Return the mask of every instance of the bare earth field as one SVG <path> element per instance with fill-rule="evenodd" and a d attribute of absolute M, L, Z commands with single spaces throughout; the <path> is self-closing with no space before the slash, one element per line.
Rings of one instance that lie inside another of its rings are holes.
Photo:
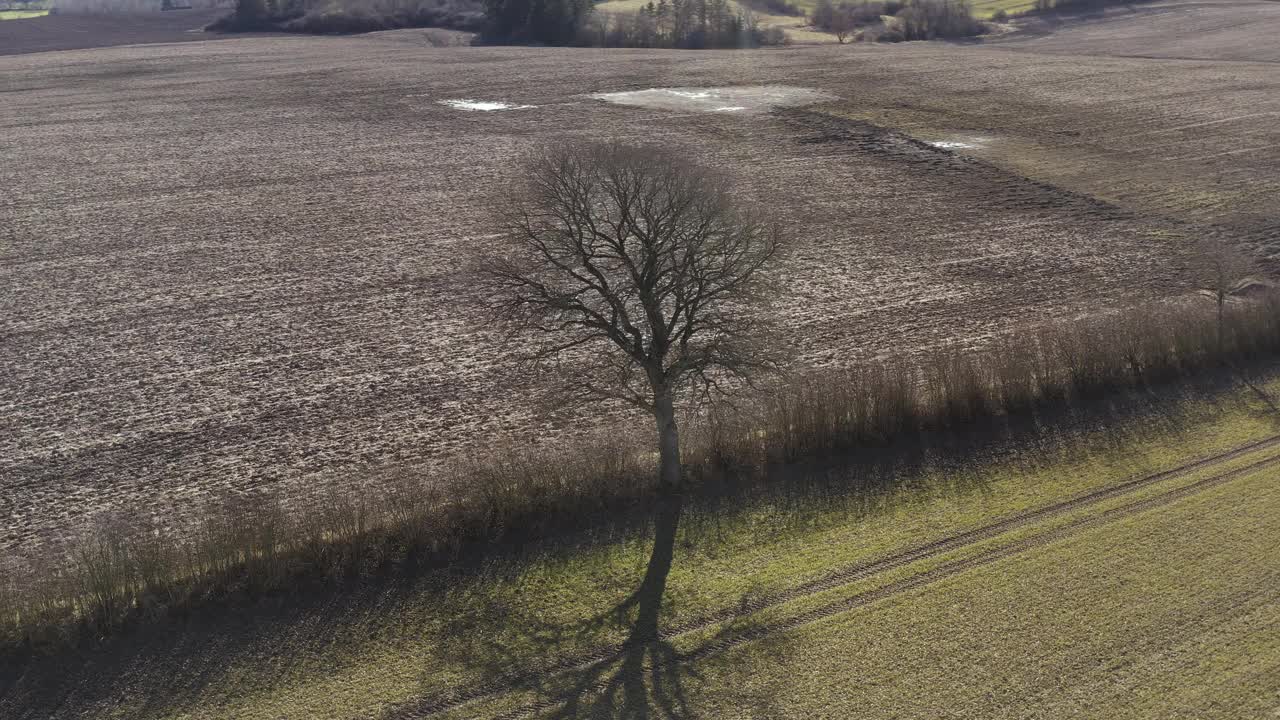
<path fill-rule="evenodd" d="M 1272 0 L 1244 0 L 1240 1 L 1202 0 L 1198 2 L 1160 3 L 1109 9 L 1105 12 L 1081 17 L 1066 17 L 1032 20 L 1024 28 L 1025 34 L 1034 40 L 1026 43 L 1028 50 L 1078 55 L 1082 54 L 1174 59 L 1233 60 L 1243 62 L 1280 62 L 1280 45 L 1274 42 L 1276 3 Z"/>
<path fill-rule="evenodd" d="M 17 55 L 0 58 L 0 510 L 0 549 L 18 555 L 106 510 L 193 510 L 210 495 L 361 480 L 394 466 L 428 467 L 457 453 L 488 448 L 503 436 L 532 440 L 592 426 L 606 417 L 542 413 L 502 338 L 475 308 L 478 299 L 463 273 L 471 253 L 485 246 L 491 193 L 511 180 L 513 159 L 538 143 L 609 137 L 674 146 L 734 173 L 748 197 L 773 209 L 796 242 L 783 268 L 787 290 L 777 303 L 803 363 L 826 364 L 983 339 L 1012 325 L 1185 292 L 1186 240 L 1209 229 L 1226 230 L 1234 241 L 1274 254 L 1280 247 L 1280 79 L 1273 60 L 1280 3 L 1213 3 L 1143 9 L 1168 25 L 1161 33 L 1116 41 L 1113 19 L 980 45 L 923 44 L 714 52 L 429 47 L 422 30 L 346 38 L 274 37 Z M 782 85 L 817 89 L 838 99 L 773 111 L 713 112 L 609 104 L 589 95 L 660 87 L 701 88 Z M 1170 35 L 1239 13 L 1250 13 L 1238 39 L 1222 30 L 1223 59 L 1182 60 L 1121 57 L 1166 54 Z M 501 101 L 526 108 L 478 113 L 440 104 L 450 99 Z M 1065 33 L 1074 33 L 1094 55 L 1063 54 Z"/>
<path fill-rule="evenodd" d="M 0 23 L 0 56 L 6 55 L 136 44 L 169 43 L 212 39 L 201 30 L 220 16 L 227 14 L 227 9 L 164 12 L 109 14 L 59 14 L 25 19 L 20 23 Z"/>

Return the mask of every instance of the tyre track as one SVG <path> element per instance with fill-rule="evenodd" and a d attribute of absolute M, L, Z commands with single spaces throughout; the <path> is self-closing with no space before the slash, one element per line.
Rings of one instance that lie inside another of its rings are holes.
<path fill-rule="evenodd" d="M 879 560 L 853 565 L 780 593 L 766 596 L 665 629 L 655 640 L 667 640 L 862 580 L 909 564 L 970 546 L 1037 522 L 1133 493 L 1156 484 L 1181 477 L 1255 453 L 1280 446 L 1280 435 L 1275 435 L 1229 451 L 1012 516 L 993 524 L 937 540 Z M 678 659 L 693 660 L 889 597 L 1057 540 L 1078 530 L 1166 504 L 1265 467 L 1280 464 L 1280 457 L 1272 457 L 1092 517 L 1082 518 L 1056 530 L 954 562 L 804 614 L 772 626 L 763 626 L 726 640 L 710 644 Z M 594 653 L 566 659 L 533 672 L 514 674 L 421 702 L 385 715 L 390 720 L 415 720 L 441 714 L 475 702 L 536 686 L 542 678 L 570 671 L 583 671 L 617 660 L 635 647 L 635 643 L 623 643 Z M 547 709 L 561 700 L 558 696 L 509 716 L 513 718 Z"/>

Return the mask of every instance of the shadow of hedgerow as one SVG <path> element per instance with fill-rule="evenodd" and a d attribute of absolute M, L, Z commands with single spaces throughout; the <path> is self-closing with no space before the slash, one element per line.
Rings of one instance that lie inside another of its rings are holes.
<path fill-rule="evenodd" d="M 1120 453 L 1148 430 L 1179 436 L 1187 428 L 1186 403 L 1201 403 L 1206 413 L 1239 406 L 1238 377 L 1220 376 L 1211 381 L 1115 394 L 1096 402 L 901 437 L 891 445 L 773 465 L 749 484 L 726 473 L 685 489 L 677 504 L 637 503 L 553 541 L 529 542 L 514 536 L 500 548 L 454 555 L 446 569 L 427 565 L 385 579 L 357 577 L 336 586 L 319 580 L 311 591 L 232 598 L 227 605 L 141 623 L 94 646 L 11 659 L 0 670 L 0 716 L 21 720 L 85 713 L 112 706 L 140 720 L 197 710 L 237 695 L 277 693 L 297 676 L 345 678 L 375 649 L 402 648 L 420 683 L 421 707 L 448 700 L 464 688 L 494 680 L 534 693 L 546 711 L 566 716 L 682 717 L 689 683 L 697 678 L 696 667 L 672 647 L 672 632 L 716 614 L 733 616 L 736 595 L 722 595 L 718 608 L 698 597 L 690 568 L 742 541 L 744 519 L 751 518 L 750 540 L 763 544 L 804 537 L 823 522 L 856 523 L 916 502 L 986 493 L 978 468 L 1015 456 L 1019 465 L 1052 464 L 1086 435 L 1095 454 Z M 584 557 L 599 558 L 592 587 L 558 587 L 554 568 L 578 569 Z M 521 589 L 518 582 L 533 568 L 545 568 L 543 585 Z M 766 591 L 756 590 L 737 605 L 752 605 Z M 547 613 L 557 602 L 568 605 L 562 613 Z M 1248 411 L 1274 415 L 1257 402 Z M 751 583 L 752 567 L 740 573 Z"/>

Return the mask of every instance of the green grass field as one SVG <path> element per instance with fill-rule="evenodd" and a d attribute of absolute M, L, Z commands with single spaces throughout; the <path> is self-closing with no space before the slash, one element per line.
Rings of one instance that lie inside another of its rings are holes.
<path fill-rule="evenodd" d="M 689 660 L 655 674 L 650 659 L 634 693 L 653 706 L 682 706 L 689 717 L 840 718 L 1024 717 L 1186 718 L 1263 716 L 1280 706 L 1280 573 L 1273 562 L 1280 530 L 1280 472 L 1271 468 L 1172 504 L 1112 523 L 863 607 L 704 655 L 698 651 L 714 640 L 711 633 L 675 640 L 670 651 Z M 581 673 L 566 673 L 560 686 L 459 711 L 454 717 L 485 717 L 535 703 L 540 696 L 577 698 L 583 708 L 574 717 L 617 716 L 612 710 L 632 704 L 623 682 L 598 694 L 575 691 Z M 782 625 L 808 608 L 790 607 L 763 622 Z M 624 659 L 594 674 L 608 679 L 625 675 Z M 748 625 L 714 632 L 731 638 L 751 631 Z M 562 703 L 546 714 L 563 717 Z M 849 592 L 869 592 L 873 583 Z"/>
<path fill-rule="evenodd" d="M 44 16 L 48 14 L 48 10 L 0 10 L 0 21 L 7 20 L 15 20 L 26 19 Z"/>
<path fill-rule="evenodd" d="M 1002 10 L 1011 15 L 1029 10 L 1033 7 L 1033 3 L 1027 0 L 975 0 L 972 4 L 974 15 L 983 19 L 991 18 L 996 12 Z"/>
<path fill-rule="evenodd" d="M 936 717 L 945 710 L 967 717 L 1016 717 L 1033 705 L 1045 716 L 1202 717 L 1214 707 L 1250 712 L 1279 702 L 1280 634 L 1254 631 L 1277 624 L 1274 554 L 1280 531 L 1280 440 L 1053 513 L 1043 508 L 1277 435 L 1280 418 L 1250 390 L 1225 395 L 1182 401 L 1134 422 L 1093 428 L 968 468 L 913 471 L 892 493 L 775 501 L 733 513 L 685 518 L 679 533 L 658 623 L 674 636 L 630 652 L 618 653 L 637 615 L 634 607 L 615 612 L 644 578 L 650 541 L 633 537 L 491 567 L 478 578 L 431 577 L 411 588 L 360 593 L 304 611 L 237 613 L 231 619 L 124 641 L 92 655 L 50 661 L 76 690 L 85 718 L 351 718 L 441 700 L 442 718 L 492 717 L 520 710 L 562 717 L 604 717 L 683 706 L 687 717 Z M 1008 525 L 871 572 L 848 571 L 934 541 L 1002 522 Z M 52 702 L 33 682 L 13 696 L 20 703 Z M 446 701 L 475 687 L 496 690 L 463 705 Z M 524 684 L 494 689 L 495 678 L 523 675 Z M 610 648 L 613 656 L 592 665 L 579 662 Z M 575 666 L 560 672 L 543 671 L 556 663 Z"/>

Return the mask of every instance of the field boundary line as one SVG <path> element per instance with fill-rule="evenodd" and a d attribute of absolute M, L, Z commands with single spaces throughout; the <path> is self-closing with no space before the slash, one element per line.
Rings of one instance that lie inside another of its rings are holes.
<path fill-rule="evenodd" d="M 655 640 L 667 640 L 856 582 L 906 565 L 961 549 L 1043 520 L 1133 493 L 1156 484 L 1181 477 L 1262 451 L 1280 446 L 1280 435 L 1274 435 L 1218 454 L 1198 459 L 1173 468 L 1093 491 L 1046 506 L 1021 512 L 992 524 L 946 537 L 879 559 L 848 566 L 790 589 L 669 627 L 661 631 Z M 589 667 L 618 659 L 637 643 L 622 643 L 591 653 L 569 658 L 530 672 L 510 675 L 447 694 L 387 713 L 384 717 L 399 720 L 417 720 L 450 711 L 472 703 L 527 688 L 540 678 Z M 1271 457 L 1185 487 L 1198 488 L 1209 480 L 1220 480 L 1279 461 L 1280 457 Z M 1112 510 L 1085 520 L 1111 517 Z M 907 580 L 911 580 L 936 572 L 939 568 Z M 1064 527 L 1073 529 L 1082 521 Z"/>

